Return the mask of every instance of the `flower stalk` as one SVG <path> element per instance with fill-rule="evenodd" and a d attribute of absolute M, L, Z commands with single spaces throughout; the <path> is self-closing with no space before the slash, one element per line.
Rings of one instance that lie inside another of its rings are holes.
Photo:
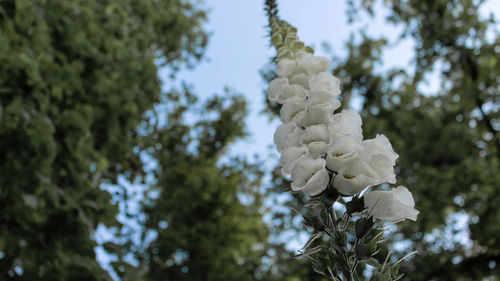
<path fill-rule="evenodd" d="M 281 154 L 280 165 L 283 176 L 291 179 L 291 189 L 295 192 L 303 192 L 311 197 L 305 205 L 304 224 L 314 230 L 304 247 L 295 257 L 308 257 L 315 271 L 333 280 L 361 280 L 358 274 L 360 264 L 373 269 L 371 280 L 396 280 L 402 277 L 398 273 L 399 262 L 390 263 L 391 250 L 381 265 L 377 254 L 382 250 L 379 246 L 384 233 L 383 221 L 416 220 L 418 212 L 414 207 L 415 203 L 411 194 L 405 186 L 399 186 L 390 190 L 369 190 L 381 184 L 396 184 L 394 169 L 398 156 L 387 137 L 380 134 L 372 139 L 363 139 L 361 116 L 355 110 L 345 109 L 338 113 L 341 103 L 338 98 L 341 93 L 339 80 L 330 73 L 330 59 L 314 55 L 314 50 L 298 39 L 297 29 L 278 17 L 276 1 L 266 0 L 266 9 L 268 13 L 271 43 L 276 50 L 277 77 L 269 83 L 268 92 L 269 101 L 281 104 L 280 117 L 283 123 L 276 131 L 274 139 L 277 149 Z M 335 202 L 345 205 L 345 212 L 339 217 L 334 207 Z"/>

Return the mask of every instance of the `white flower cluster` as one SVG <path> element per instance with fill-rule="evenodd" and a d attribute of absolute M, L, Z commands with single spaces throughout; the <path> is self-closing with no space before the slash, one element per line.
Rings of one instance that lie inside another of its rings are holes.
<path fill-rule="evenodd" d="M 384 183 L 396 183 L 394 167 L 398 155 L 394 152 L 388 138 L 383 135 L 378 135 L 373 139 L 363 140 L 361 116 L 354 110 L 345 110 L 335 113 L 341 104 L 336 98 L 340 93 L 340 84 L 338 79 L 328 72 L 331 63 L 328 58 L 315 56 L 297 39 L 295 30 L 289 26 L 284 39 L 281 32 L 274 33 L 272 40 L 278 48 L 277 78 L 270 82 L 268 90 L 268 99 L 282 105 L 280 113 L 282 124 L 275 132 L 274 141 L 281 156 L 280 161 L 281 171 L 284 176 L 291 175 L 292 183 L 291 188 L 295 191 L 301 191 L 312 196 L 321 194 L 328 186 L 333 176 L 333 185 L 341 195 L 348 196 L 359 193 L 369 186 L 373 186 Z M 405 218 L 416 219 L 417 210 L 413 209 L 414 203 L 411 193 L 405 187 L 399 187 L 389 192 L 377 191 L 367 193 L 365 203 L 374 216 L 384 219 Z M 401 206 L 406 207 L 407 211 L 401 211 Z M 274 30 L 279 31 L 280 27 L 275 25 Z"/>

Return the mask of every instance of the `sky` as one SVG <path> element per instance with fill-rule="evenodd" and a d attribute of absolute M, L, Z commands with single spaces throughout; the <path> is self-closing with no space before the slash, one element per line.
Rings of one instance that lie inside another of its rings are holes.
<path fill-rule="evenodd" d="M 205 57 L 194 69 L 183 69 L 176 75 L 176 84 L 180 85 L 182 81 L 187 82 L 195 94 L 203 100 L 215 94 L 222 94 L 225 87 L 245 96 L 249 104 L 249 114 L 247 118 L 249 137 L 236 143 L 231 148 L 230 155 L 245 155 L 250 158 L 257 153 L 261 159 L 269 155 L 276 155 L 272 146 L 272 138 L 275 130 L 279 125 L 279 121 L 269 122 L 269 118 L 261 113 L 265 105 L 263 91 L 267 87 L 259 73 L 274 54 L 274 50 L 270 47 L 266 29 L 267 19 L 261 0 L 243 1 L 213 0 L 208 2 L 209 18 L 206 28 L 211 34 Z M 333 54 L 339 57 L 345 56 L 344 46 L 352 30 L 363 29 L 373 36 L 384 35 L 391 41 L 395 41 L 402 29 L 384 24 L 383 13 L 373 20 L 364 15 L 355 25 L 347 26 L 346 1 L 334 0 L 288 0 L 279 2 L 279 15 L 298 29 L 298 37 L 308 45 L 315 47 L 317 55 L 329 55 L 320 47 L 322 42 L 330 44 Z M 394 66 L 406 67 L 410 61 L 413 44 L 409 39 L 391 48 L 384 54 L 384 65 L 379 68 L 384 69 Z M 160 71 L 160 76 L 164 81 L 168 81 L 168 70 Z M 172 86 L 168 83 L 164 83 L 165 90 Z M 376 8 L 381 11 L 381 7 Z"/>
<path fill-rule="evenodd" d="M 249 105 L 250 112 L 246 122 L 250 136 L 231 147 L 230 155 L 245 155 L 251 158 L 255 154 L 259 154 L 261 159 L 268 155 L 277 155 L 274 150 L 272 139 L 275 130 L 279 125 L 278 119 L 271 123 L 268 117 L 260 113 L 264 109 L 263 90 L 267 88 L 259 72 L 274 54 L 274 50 L 270 46 L 266 31 L 267 17 L 263 9 L 263 0 L 207 0 L 206 5 L 209 11 L 206 29 L 211 34 L 204 60 L 193 69 L 181 69 L 176 78 L 177 85 L 184 81 L 191 85 L 193 92 L 203 100 L 215 94 L 222 94 L 225 87 L 245 96 Z M 278 2 L 280 17 L 298 28 L 298 37 L 308 45 L 315 47 L 316 54 L 332 56 L 320 48 L 322 42 L 327 42 L 331 47 L 333 55 L 341 58 L 346 55 L 345 44 L 348 40 L 352 31 L 364 30 L 367 34 L 376 38 L 383 36 L 390 41 L 382 56 L 384 63 L 375 67 L 375 71 L 382 71 L 394 67 L 402 67 L 410 70 L 414 70 L 413 57 L 414 41 L 410 38 L 398 40 L 399 34 L 403 31 L 402 27 L 386 23 L 385 18 L 389 11 L 378 0 L 374 8 L 376 17 L 372 18 L 365 13 L 360 13 L 354 24 L 347 24 L 347 0 L 283 0 Z M 419 86 L 419 90 L 425 94 L 433 94 L 440 86 L 438 71 L 426 75 L 427 82 Z M 483 16 L 487 16 L 490 12 L 500 16 L 500 7 L 497 0 L 488 0 L 480 10 Z M 159 75 L 163 81 L 168 81 L 168 71 L 162 70 Z M 164 90 L 168 90 L 172 84 L 164 83 Z M 355 109 L 359 103 L 354 102 L 351 106 Z"/>

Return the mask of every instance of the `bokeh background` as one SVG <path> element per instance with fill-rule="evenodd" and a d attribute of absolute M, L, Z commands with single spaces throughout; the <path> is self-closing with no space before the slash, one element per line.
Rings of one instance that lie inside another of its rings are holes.
<path fill-rule="evenodd" d="M 304 197 L 289 194 L 289 181 L 280 177 L 271 136 L 278 125 L 276 106 L 266 101 L 265 90 L 274 70 L 263 1 L 113 0 L 98 1 L 0 0 L 0 280 L 322 280 L 305 260 L 290 259 L 290 254 L 301 247 L 309 235 L 298 214 L 290 210 L 298 209 Z M 299 38 L 332 60 L 332 72 L 342 80 L 342 105 L 357 110 L 363 117 L 365 138 L 384 132 L 400 156 L 397 167 L 398 183 L 407 186 L 415 196 L 419 219 L 389 227 L 386 242 L 396 260 L 415 249 L 420 253 L 401 264 L 406 280 L 500 280 L 500 179 L 500 62 L 500 5 L 499 1 L 437 0 L 376 1 L 372 0 L 279 0 L 279 16 L 298 28 Z"/>

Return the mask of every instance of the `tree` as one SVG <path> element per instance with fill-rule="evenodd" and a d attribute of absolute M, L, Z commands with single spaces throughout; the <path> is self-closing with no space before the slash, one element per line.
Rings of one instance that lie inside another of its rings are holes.
<path fill-rule="evenodd" d="M 182 94 L 175 91 L 168 94 L 169 105 L 157 115 L 166 117 L 167 121 L 165 125 L 149 126 L 151 137 L 145 139 L 143 145 L 148 148 L 147 153 L 158 163 L 152 172 L 156 181 L 145 193 L 145 199 L 141 204 L 146 218 L 143 224 L 142 241 L 127 240 L 122 247 L 117 247 L 112 253 L 121 257 L 113 265 L 121 280 L 157 280 L 163 278 L 170 280 L 252 280 L 258 279 L 268 280 L 270 273 L 263 266 L 262 259 L 266 252 L 268 231 L 261 219 L 260 207 L 261 199 L 258 190 L 263 174 L 259 163 L 252 164 L 241 158 L 226 158 L 225 152 L 231 143 L 245 135 L 244 117 L 246 116 L 246 103 L 242 96 L 227 93 L 223 96 L 214 97 L 201 106 L 187 88 Z M 138 265 L 132 265 L 124 258 L 132 253 L 137 261 Z M 196 116 L 195 112 L 203 112 L 203 116 L 197 116 L 198 120 L 190 120 L 186 115 Z M 148 234 L 154 233 L 154 239 L 148 241 Z M 251 203 L 242 204 L 241 197 Z"/>
<path fill-rule="evenodd" d="M 98 188 L 102 182 L 115 183 L 119 173 L 132 180 L 143 173 L 139 153 L 133 153 L 140 139 L 137 128 L 145 119 L 143 114 L 159 101 L 161 93 L 156 64 L 157 58 L 174 70 L 181 63 L 194 61 L 201 56 L 207 37 L 201 25 L 205 17 L 204 12 L 186 1 L 175 0 L 163 1 L 78 1 L 6 0 L 0 2 L 0 150 L 0 205 L 2 209 L 0 216 L 0 275 L 2 280 L 110 280 L 109 275 L 96 263 L 93 249 L 96 243 L 90 238 L 98 223 L 116 225 L 116 207 L 110 203 L 111 195 Z"/>
<path fill-rule="evenodd" d="M 389 1 L 390 14 L 387 20 L 407 27 L 401 37 L 410 36 L 416 41 L 415 57 L 416 69 L 414 74 L 405 69 L 397 69 L 381 74 L 374 73 L 372 65 L 380 60 L 380 54 L 386 45 L 385 40 L 374 39 L 366 36 L 360 44 L 349 43 L 349 56 L 337 66 L 335 72 L 344 82 L 344 92 L 358 92 L 364 99 L 361 113 L 366 117 L 366 133 L 391 132 L 389 136 L 394 142 L 396 151 L 404 151 L 399 160 L 401 183 L 412 187 L 420 214 L 418 224 L 409 224 L 399 230 L 404 235 L 395 241 L 404 239 L 419 251 L 418 255 L 406 264 L 406 274 L 410 280 L 480 280 L 484 278 L 495 278 L 499 273 L 500 245 L 495 233 L 499 231 L 498 221 L 500 214 L 495 208 L 500 199 L 498 191 L 500 155 L 498 94 L 500 69 L 497 60 L 500 38 L 493 30 L 494 18 L 482 19 L 479 14 L 480 1 Z M 417 86 L 426 80 L 426 72 L 437 71 L 441 77 L 441 88 L 433 95 L 423 95 Z M 464 230 L 456 229 L 455 223 L 458 217 L 466 218 L 468 222 Z M 373 1 L 362 1 L 363 7 L 370 7 Z M 493 34 L 492 39 L 488 39 L 487 33 Z M 355 9 L 362 9 L 354 4 Z M 468 238 L 471 243 L 464 243 Z"/>

